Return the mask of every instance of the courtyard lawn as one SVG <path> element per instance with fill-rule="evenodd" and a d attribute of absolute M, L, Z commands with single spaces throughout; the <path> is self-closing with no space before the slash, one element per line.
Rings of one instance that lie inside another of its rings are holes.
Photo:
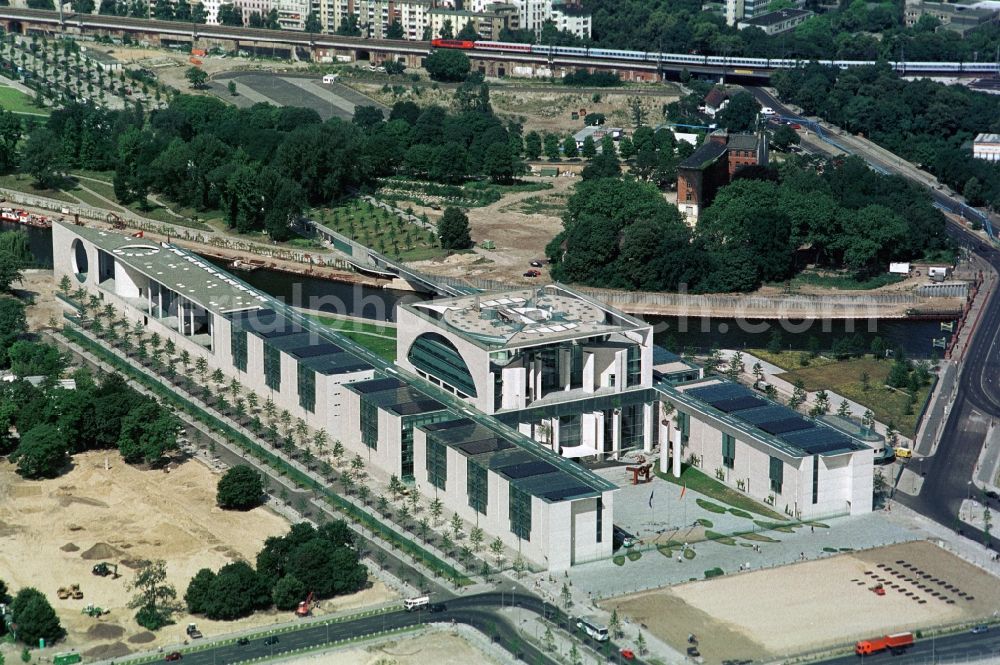
<path fill-rule="evenodd" d="M 777 353 L 773 353 L 764 349 L 749 349 L 747 352 L 764 361 L 769 362 L 788 371 L 796 370 L 802 368 L 800 361 L 802 354 L 809 355 L 808 351 L 782 351 Z M 810 356 L 808 367 L 818 367 L 833 364 L 837 362 L 835 359 L 821 355 L 814 358 Z M 745 359 L 744 363 L 749 371 L 752 367 L 753 363 Z"/>
<path fill-rule="evenodd" d="M 867 356 L 863 358 L 851 359 L 824 365 L 799 368 L 778 376 L 790 382 L 802 381 L 806 390 L 813 391 L 823 389 L 833 391 L 870 409 L 878 421 L 884 423 L 892 422 L 900 433 L 907 437 L 914 437 L 917 424 L 917 418 L 931 387 L 926 385 L 917 393 L 915 406 L 910 414 L 906 413 L 910 398 L 905 391 L 889 388 L 884 385 L 891 367 L 891 360 L 877 360 Z M 869 375 L 869 385 L 866 391 L 861 380 L 863 372 Z M 831 413 L 840 405 L 831 402 Z"/>
<path fill-rule="evenodd" d="M 35 106 L 29 96 L 12 87 L 0 85 L 0 106 L 4 109 L 15 113 L 36 116 L 48 116 L 51 112 L 49 108 Z"/>

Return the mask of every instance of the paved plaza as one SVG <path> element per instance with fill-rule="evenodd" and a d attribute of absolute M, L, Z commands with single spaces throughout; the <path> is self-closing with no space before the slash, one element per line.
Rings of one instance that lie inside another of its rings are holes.
<path fill-rule="evenodd" d="M 319 75 L 304 76 L 282 75 L 263 72 L 241 73 L 237 72 L 222 75 L 215 78 L 208 84 L 215 95 L 244 109 L 258 103 L 267 103 L 276 106 L 294 106 L 314 109 L 324 121 L 336 117 L 347 120 L 351 119 L 357 106 L 382 106 L 376 102 L 339 83 L 323 84 Z M 235 81 L 237 95 L 231 95 L 228 90 L 229 81 Z"/>

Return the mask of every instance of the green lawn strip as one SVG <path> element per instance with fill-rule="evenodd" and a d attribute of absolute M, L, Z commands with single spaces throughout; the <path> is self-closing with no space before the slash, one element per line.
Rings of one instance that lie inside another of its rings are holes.
<path fill-rule="evenodd" d="M 352 520 L 368 529 L 407 554 L 420 561 L 429 568 L 450 578 L 456 585 L 463 586 L 470 584 L 471 580 L 452 566 L 412 541 L 407 539 L 372 515 L 326 488 L 296 468 L 287 463 L 210 413 L 145 374 L 70 326 L 65 326 L 64 333 L 123 373 L 139 382 L 164 401 L 172 404 L 199 420 L 220 431 L 243 448 L 256 455 L 264 464 L 279 470 L 303 488 L 313 490 Z"/>
<path fill-rule="evenodd" d="M 389 362 L 395 361 L 396 357 L 396 340 L 393 338 L 387 338 L 359 332 L 349 331 L 339 331 L 340 334 L 362 345 Z"/>
<path fill-rule="evenodd" d="M 803 524 L 808 526 L 822 528 L 831 528 L 826 524 L 821 522 L 815 521 L 803 521 Z"/>
<path fill-rule="evenodd" d="M 736 545 L 736 540 L 730 536 L 710 530 L 705 530 L 705 536 L 708 540 L 722 544 L 731 546 Z"/>
<path fill-rule="evenodd" d="M 800 379 L 807 391 L 831 390 L 872 410 L 877 421 L 884 423 L 893 422 L 899 432 L 905 436 L 912 437 L 916 430 L 919 407 L 929 394 L 930 386 L 923 386 L 917 394 L 916 405 L 910 414 L 905 413 L 911 399 L 906 392 L 885 387 L 884 383 L 891 368 L 891 362 L 867 357 L 855 358 L 821 366 L 802 367 L 778 376 L 792 383 Z M 863 372 L 869 375 L 869 388 L 865 390 L 861 380 Z"/>
<path fill-rule="evenodd" d="M 365 333 L 386 337 L 390 337 L 395 338 L 397 333 L 396 327 L 387 325 L 381 325 L 376 322 L 359 321 L 355 319 L 344 318 L 340 318 L 335 315 L 322 315 L 310 313 L 303 313 L 309 318 L 335 330 Z"/>
<path fill-rule="evenodd" d="M 705 571 L 704 574 L 705 578 L 708 579 L 715 577 L 724 575 L 724 571 L 719 567 L 715 567 Z"/>
<path fill-rule="evenodd" d="M 168 212 L 166 207 L 148 201 L 148 207 L 144 209 L 138 201 L 127 205 L 118 203 L 112 183 L 98 182 L 91 180 L 82 180 L 82 184 L 95 193 L 111 202 L 126 208 L 130 213 L 160 222 L 202 230 L 210 228 L 200 221 L 195 221 L 189 213 L 193 211 L 175 210 L 182 217 L 178 217 Z M 120 210 L 116 207 L 103 202 L 98 205 L 103 208 L 113 208 L 116 213 Z"/>
<path fill-rule="evenodd" d="M 728 511 L 731 514 L 735 516 L 747 519 L 753 519 L 753 516 L 749 513 L 743 510 L 735 508 L 729 508 Z"/>
<path fill-rule="evenodd" d="M 0 107 L 18 114 L 23 114 L 31 116 L 48 116 L 51 112 L 51 108 L 35 106 L 32 102 L 32 98 L 19 90 L 6 85 L 0 85 Z"/>
<path fill-rule="evenodd" d="M 781 541 L 761 533 L 755 532 L 741 532 L 734 534 L 738 537 L 759 542 L 781 542 Z"/>
<path fill-rule="evenodd" d="M 35 196 L 44 197 L 66 202 L 76 204 L 77 200 L 62 191 L 35 187 L 33 177 L 25 174 L 8 174 L 6 175 L 0 175 L 0 187 L 16 191 Z"/>
<path fill-rule="evenodd" d="M 801 524 L 768 522 L 763 520 L 754 520 L 755 524 L 766 530 L 770 530 L 779 531 L 785 533 L 794 533 L 794 529 L 802 525 Z"/>
<path fill-rule="evenodd" d="M 696 523 L 704 527 L 709 528 L 713 527 L 714 525 L 712 521 L 705 518 L 697 518 Z"/>
<path fill-rule="evenodd" d="M 73 190 L 73 195 L 82 201 L 86 205 L 97 208 L 107 209 L 109 205 L 105 200 L 89 192 L 78 187 Z"/>
<path fill-rule="evenodd" d="M 824 552 L 833 553 L 837 552 L 837 549 L 832 547 L 824 547 L 822 548 Z"/>
<path fill-rule="evenodd" d="M 619 566 L 623 566 L 625 562 L 625 557 L 622 555 L 618 555 L 612 558 L 612 560 L 615 565 Z"/>
<path fill-rule="evenodd" d="M 871 290 L 903 281 L 905 276 L 885 273 L 865 280 L 857 280 L 852 274 L 831 274 L 827 273 L 821 274 L 814 272 L 804 271 L 793 278 L 787 283 L 791 286 L 819 286 L 829 289 L 852 290 Z M 786 283 L 779 283 L 774 286 L 784 286 Z"/>
<path fill-rule="evenodd" d="M 626 555 L 629 561 L 635 561 L 639 560 L 642 556 L 642 552 L 638 551 L 629 551 Z"/>
<path fill-rule="evenodd" d="M 714 503 L 698 497 L 696 500 L 697 505 L 704 509 L 716 514 L 725 514 L 727 511 L 726 507 Z"/>
<path fill-rule="evenodd" d="M 684 559 L 689 560 L 693 560 L 696 556 L 696 551 L 692 548 L 685 548 L 683 551 L 683 555 Z"/>
<path fill-rule="evenodd" d="M 675 478 L 672 474 L 655 471 L 658 477 L 671 483 L 685 486 L 689 489 L 736 508 L 768 518 L 779 520 L 786 520 L 786 517 L 758 503 L 752 499 L 712 478 L 690 465 L 682 465 L 681 478 Z"/>

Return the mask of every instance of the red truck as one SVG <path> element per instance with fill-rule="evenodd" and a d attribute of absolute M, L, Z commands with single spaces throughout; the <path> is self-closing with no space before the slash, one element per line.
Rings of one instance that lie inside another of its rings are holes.
<path fill-rule="evenodd" d="M 855 648 L 855 653 L 860 656 L 869 655 L 888 650 L 894 655 L 902 653 L 907 648 L 914 644 L 914 637 L 912 633 L 908 632 L 904 632 L 857 642 Z"/>

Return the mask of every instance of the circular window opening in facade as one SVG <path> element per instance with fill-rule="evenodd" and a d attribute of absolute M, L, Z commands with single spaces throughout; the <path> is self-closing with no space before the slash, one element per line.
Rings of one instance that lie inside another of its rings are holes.
<path fill-rule="evenodd" d="M 81 282 L 85 282 L 88 274 L 89 264 L 87 253 L 80 239 L 75 239 L 72 244 L 72 267 L 76 277 Z"/>

